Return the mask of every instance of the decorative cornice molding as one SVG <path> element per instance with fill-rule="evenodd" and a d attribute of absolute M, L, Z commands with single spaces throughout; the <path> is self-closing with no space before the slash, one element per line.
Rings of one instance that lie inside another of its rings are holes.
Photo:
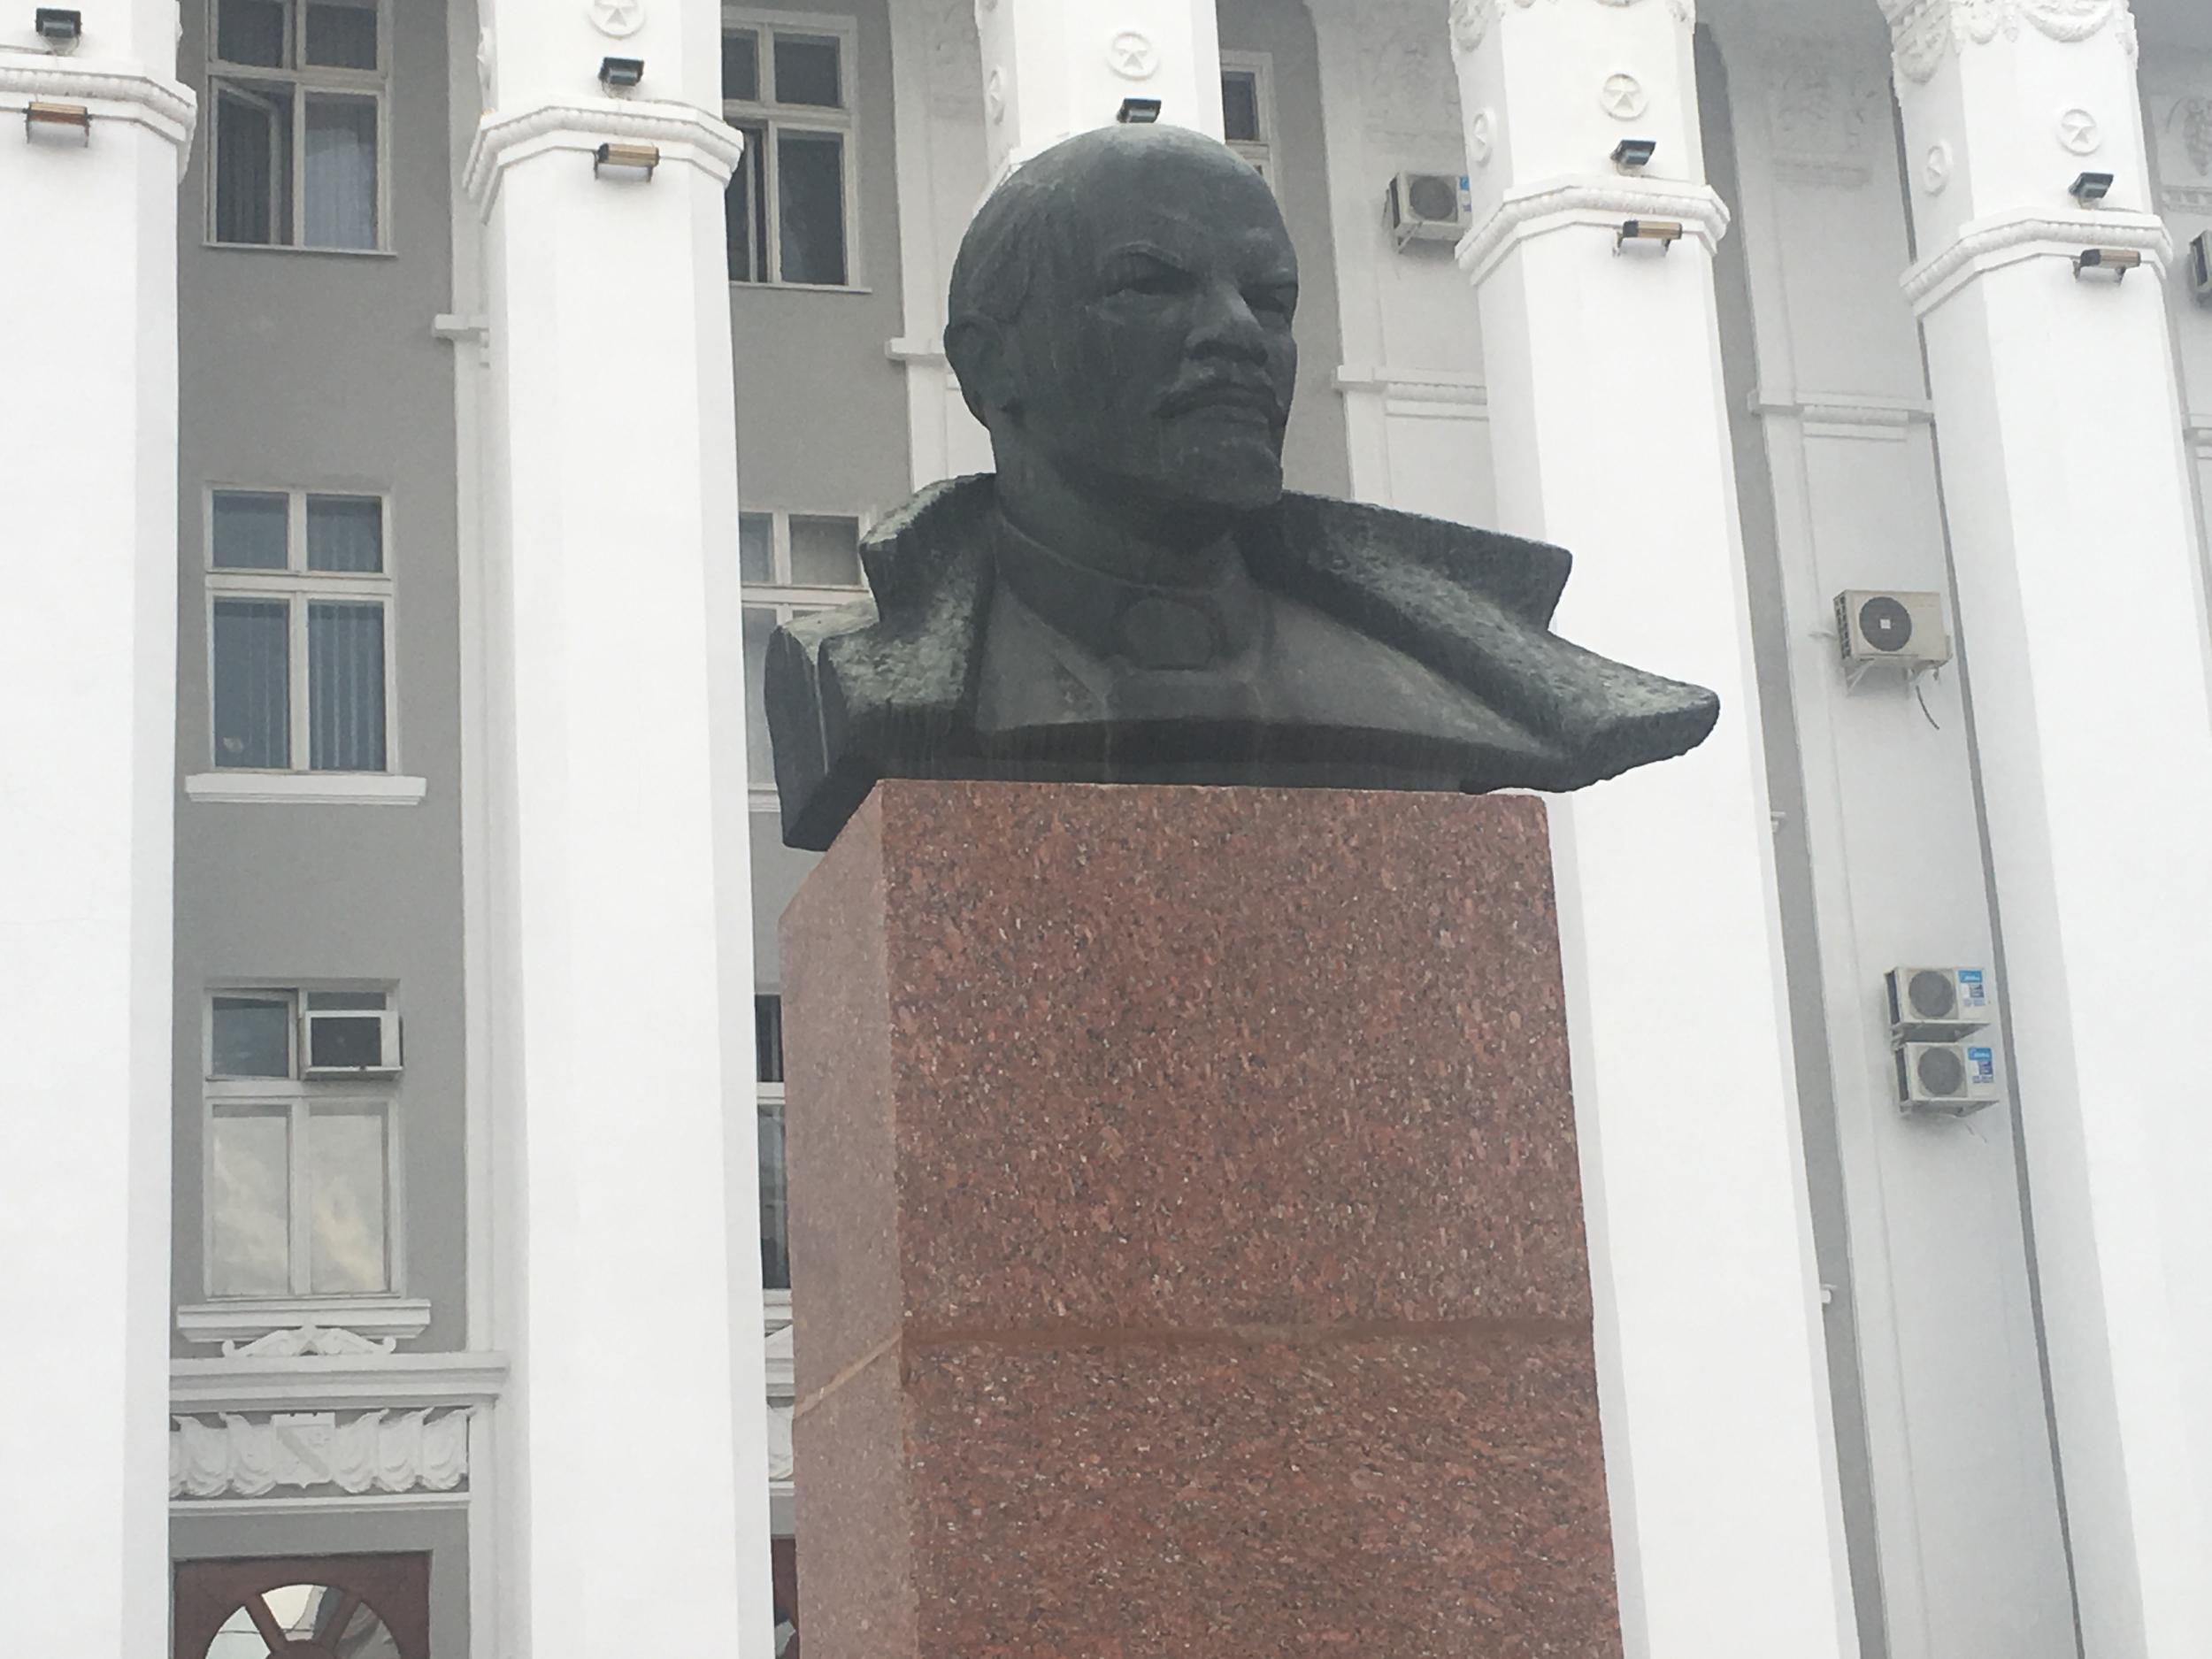
<path fill-rule="evenodd" d="M 663 165 L 694 165 L 726 186 L 742 155 L 743 137 L 724 120 L 690 105 L 675 103 L 610 99 L 600 103 L 548 103 L 514 112 L 488 111 L 480 120 L 463 169 L 463 187 L 488 218 L 495 200 L 498 180 L 507 169 L 541 154 L 557 152 L 589 156 L 606 141 L 649 142 L 660 146 Z"/>
<path fill-rule="evenodd" d="M 2147 263 L 2162 273 L 2172 252 L 2172 238 L 2162 222 L 2153 215 L 2103 210 L 2098 212 L 2052 217 L 2017 213 L 1999 215 L 1967 224 L 1951 243 L 1908 270 L 1900 282 L 1916 315 L 1925 316 L 1976 276 L 2034 257 L 2070 259 L 2086 248 L 2114 248 L 2140 250 Z"/>
<path fill-rule="evenodd" d="M 51 99 L 87 104 L 95 125 L 110 120 L 142 127 L 168 141 L 178 150 L 178 174 L 183 177 L 198 109 L 196 95 L 180 82 L 150 73 L 138 65 L 82 62 L 54 55 L 0 48 L 0 98 Z"/>
<path fill-rule="evenodd" d="M 2024 24 L 2053 41 L 2070 43 L 2085 41 L 2111 27 L 2118 46 L 2132 60 L 2138 53 L 2137 31 L 2128 0 L 1878 0 L 1893 35 L 1895 67 L 1900 78 L 1923 83 L 1932 78 L 1951 50 L 1998 39 L 2017 40 Z"/>
<path fill-rule="evenodd" d="M 1616 227 L 1628 219 L 1657 219 L 1681 221 L 1686 233 L 1711 251 L 1724 235 L 1731 219 L 1726 205 L 1709 186 L 1651 180 L 1631 185 L 1627 180 L 1579 178 L 1541 181 L 1509 191 L 1486 220 L 1469 232 L 1458 244 L 1457 261 L 1474 283 L 1482 283 L 1509 248 L 1539 235 L 1571 226 Z"/>
<path fill-rule="evenodd" d="M 497 1352 L 474 1351 L 419 1355 L 305 1356 L 288 1359 L 182 1359 L 171 1362 L 171 1409 L 180 1416 L 232 1411 L 443 1407 L 490 1404 L 504 1392 L 508 1371 L 507 1356 Z"/>
<path fill-rule="evenodd" d="M 395 1416 L 389 1409 L 369 1409 L 341 1424 L 337 1412 L 274 1413 L 264 1418 L 223 1412 L 213 1423 L 188 1414 L 173 1417 L 170 1439 L 170 1497 L 258 1497 L 280 1488 L 303 1492 L 331 1487 L 348 1494 L 454 1491 L 467 1478 L 469 1409 L 423 1408 Z"/>
<path fill-rule="evenodd" d="M 1798 419 L 1805 436 L 1899 442 L 1904 442 L 1912 426 L 1932 423 L 1933 407 L 1924 399 L 1836 392 L 1801 392 L 1761 388 L 1747 397 L 1749 411 L 1761 416 L 1787 416 Z"/>
<path fill-rule="evenodd" d="M 255 804 L 407 806 L 419 805 L 427 794 L 426 779 L 396 774 L 350 774 L 329 772 L 285 773 L 214 772 L 187 775 L 183 790 L 188 800 L 209 804 Z"/>
<path fill-rule="evenodd" d="M 432 1304 L 421 1298 L 388 1297 L 288 1298 L 217 1302 L 180 1306 L 175 1311 L 176 1329 L 188 1341 L 206 1343 L 251 1344 L 267 1337 L 318 1332 L 329 1340 L 359 1340 L 363 1333 L 373 1339 L 412 1340 L 428 1327 Z"/>

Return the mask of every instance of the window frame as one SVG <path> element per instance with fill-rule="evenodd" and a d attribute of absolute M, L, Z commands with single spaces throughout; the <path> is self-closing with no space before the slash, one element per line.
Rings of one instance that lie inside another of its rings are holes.
<path fill-rule="evenodd" d="M 219 57 L 221 0 L 204 0 L 204 104 L 205 109 L 206 163 L 203 237 L 206 248 L 376 258 L 394 256 L 392 227 L 393 0 L 373 0 L 365 7 L 377 13 L 378 64 L 374 71 L 307 65 L 304 60 L 304 9 L 311 0 L 282 0 L 287 9 L 285 66 L 234 64 Z M 220 174 L 219 98 L 223 84 L 288 89 L 291 102 L 289 242 L 234 242 L 219 239 L 217 210 Z M 304 243 L 306 125 L 303 103 L 312 94 L 374 97 L 377 122 L 376 239 L 368 249 Z"/>
<path fill-rule="evenodd" d="M 765 229 L 764 267 L 772 275 L 758 281 L 726 277 L 730 288 L 818 293 L 865 293 L 866 288 L 859 204 L 859 121 L 860 62 L 858 19 L 849 15 L 777 12 L 725 3 L 721 16 L 721 35 L 741 30 L 753 32 L 759 41 L 757 99 L 721 99 L 722 118 L 733 127 L 761 129 L 765 142 L 759 170 Z M 794 282 L 782 278 L 778 146 L 780 131 L 834 134 L 841 137 L 841 204 L 845 243 L 845 281 L 836 284 Z M 774 99 L 773 40 L 778 33 L 838 42 L 841 107 L 785 104 Z M 754 134 L 745 132 L 746 154 L 737 165 L 741 170 L 751 165 Z"/>
<path fill-rule="evenodd" d="M 207 770 L 232 779 L 358 779 L 398 777 L 401 773 L 393 500 L 389 491 L 219 482 L 205 487 L 203 502 L 204 649 L 206 669 Z M 312 769 L 308 614 L 312 603 L 373 602 L 382 606 L 384 764 L 376 771 Z M 216 751 L 216 604 L 224 598 L 278 601 L 287 604 L 288 766 L 281 768 L 226 765 Z M 310 497 L 379 502 L 381 569 L 376 572 L 317 572 L 307 569 L 307 507 Z M 216 566 L 215 524 L 216 497 L 228 493 L 287 497 L 287 564 L 282 570 Z"/>
<path fill-rule="evenodd" d="M 327 1079 L 303 1076 L 305 1002 L 310 994 L 334 991 L 380 994 L 395 1019 L 398 1013 L 397 988 L 391 982 L 303 981 L 288 984 L 242 980 L 206 986 L 201 998 L 200 1288 L 204 1308 L 227 1317 L 260 1307 L 273 1310 L 273 1325 L 288 1322 L 291 1308 L 339 1310 L 335 1321 L 351 1325 L 342 1311 L 349 1308 L 388 1309 L 405 1299 L 403 1146 L 396 1072 Z M 383 1125 L 385 1286 L 381 1290 L 332 1292 L 312 1289 L 311 1176 L 306 1125 L 314 1114 L 373 1110 Z M 244 1115 L 257 1111 L 272 1117 L 281 1110 L 287 1127 L 287 1289 L 281 1292 L 219 1292 L 213 1284 L 216 1222 L 212 1202 L 217 1120 L 225 1114 Z M 243 995 L 286 998 L 288 1005 L 288 1077 L 219 1077 L 214 1074 L 213 1003 L 219 998 Z"/>
<path fill-rule="evenodd" d="M 1252 77 L 1259 137 L 1256 140 L 1228 140 L 1228 146 L 1255 168 L 1273 190 L 1276 187 L 1274 152 L 1279 133 L 1274 100 L 1272 58 L 1269 53 L 1223 50 L 1218 55 L 1220 70 L 1225 81 L 1230 74 L 1244 74 Z"/>

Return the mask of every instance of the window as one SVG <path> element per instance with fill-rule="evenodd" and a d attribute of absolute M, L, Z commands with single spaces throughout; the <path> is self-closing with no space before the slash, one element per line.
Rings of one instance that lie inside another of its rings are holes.
<path fill-rule="evenodd" d="M 211 764 L 221 770 L 380 773 L 390 770 L 393 696 L 388 622 L 392 588 L 386 560 L 387 503 L 377 496 L 218 488 L 211 493 L 207 533 Z"/>
<path fill-rule="evenodd" d="M 789 1251 L 788 1196 L 785 1162 L 785 1096 L 780 995 L 762 993 L 755 998 L 758 1081 L 758 1138 L 760 1224 L 764 1289 L 788 1291 L 791 1286 Z"/>
<path fill-rule="evenodd" d="M 724 117 L 745 135 L 745 152 L 726 190 L 726 227 L 729 277 L 734 282 L 842 287 L 852 285 L 855 185 L 853 165 L 856 35 L 848 19 L 752 13 L 725 8 L 723 42 Z"/>
<path fill-rule="evenodd" d="M 1271 63 L 1265 54 L 1221 53 L 1224 135 L 1230 147 L 1272 184 L 1273 166 L 1271 150 L 1273 133 Z"/>
<path fill-rule="evenodd" d="M 212 139 L 208 233 L 216 243 L 363 251 L 384 247 L 382 147 L 388 84 L 389 36 L 381 0 L 211 0 L 208 91 Z"/>
<path fill-rule="evenodd" d="M 763 511 L 741 513 L 739 559 L 745 595 L 743 618 L 750 783 L 756 791 L 766 792 L 764 804 L 773 805 L 773 767 L 764 708 L 764 662 L 769 638 L 779 625 L 795 615 L 848 603 L 866 590 L 858 551 L 863 521 L 853 516 Z"/>
<path fill-rule="evenodd" d="M 432 1556 L 426 1553 L 176 1562 L 173 1576 L 173 1633 L 176 1659 L 260 1659 L 280 1653 L 346 1655 L 351 1659 L 430 1659 Z"/>
<path fill-rule="evenodd" d="M 389 990 L 220 989 L 208 996 L 205 1029 L 206 1187 L 206 1291 L 211 1299 L 376 1296 L 395 1291 L 392 1077 L 396 1058 L 396 1019 Z"/>

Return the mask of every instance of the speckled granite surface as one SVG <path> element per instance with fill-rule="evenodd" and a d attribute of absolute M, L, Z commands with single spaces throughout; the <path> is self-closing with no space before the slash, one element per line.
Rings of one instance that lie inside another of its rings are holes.
<path fill-rule="evenodd" d="M 808 1659 L 1254 1659 L 1305 1655 L 1608 1659 L 1619 1652 L 1589 1338 L 1589 1303 L 1543 805 L 1535 799 L 1176 787 L 894 782 L 879 787 L 791 907 L 783 925 L 796 1343 L 801 1624 Z"/>

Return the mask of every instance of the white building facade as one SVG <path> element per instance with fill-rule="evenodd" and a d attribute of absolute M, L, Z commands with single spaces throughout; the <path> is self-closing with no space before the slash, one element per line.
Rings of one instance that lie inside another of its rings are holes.
<path fill-rule="evenodd" d="M 778 618 L 859 593 L 858 538 L 917 486 L 989 465 L 941 349 L 949 265 L 993 180 L 1135 98 L 1232 143 L 1275 188 L 1303 265 L 1291 485 L 1544 537 L 1578 554 L 1559 627 L 1587 646 L 1721 691 L 1723 724 L 1698 752 L 1556 803 L 1554 823 L 1624 1632 L 1631 1659 L 2199 1659 L 2212 1630 L 2212 1093 L 2148 1033 L 2212 1009 L 2212 9 L 2191 0 L 83 0 L 0 18 L 0 1324 L 15 1340 L 0 1397 L 0 1648 L 23 1654 L 255 1659 L 289 1640 L 368 1659 L 581 1659 L 623 1649 L 778 1655 L 795 1611 L 777 918 L 813 860 L 780 846 L 758 695 L 759 649 Z M 1989 1006 L 1947 1056 L 1992 1070 L 1978 1110 L 1907 1106 L 1923 1051 L 1899 1048 L 1885 976 L 1897 966 L 1978 969 Z"/>

